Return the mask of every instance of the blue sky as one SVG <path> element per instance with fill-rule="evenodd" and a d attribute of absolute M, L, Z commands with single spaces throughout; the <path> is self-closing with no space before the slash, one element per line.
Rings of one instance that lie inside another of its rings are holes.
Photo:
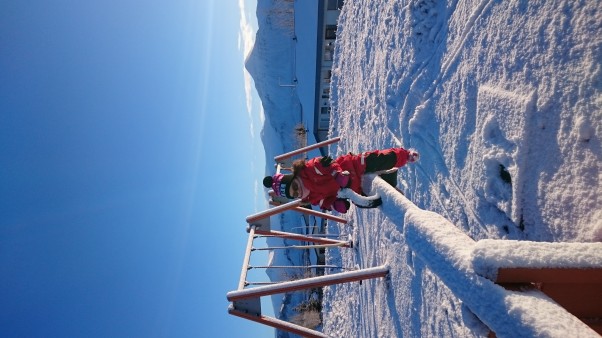
<path fill-rule="evenodd" d="M 244 55 L 252 45 L 255 2 L 251 1 L 122 0 L 100 1 L 6 1 L 0 3 L 0 204 L 0 336 L 127 337 L 246 337 L 273 336 L 273 330 L 227 314 L 226 292 L 236 288 L 246 243 L 245 217 L 266 208 L 260 182 L 266 166 L 259 135 L 262 121 L 259 103 L 243 70 Z"/>

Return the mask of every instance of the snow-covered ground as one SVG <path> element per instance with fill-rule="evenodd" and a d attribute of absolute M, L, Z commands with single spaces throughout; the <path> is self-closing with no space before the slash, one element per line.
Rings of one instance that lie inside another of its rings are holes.
<path fill-rule="evenodd" d="M 599 193 L 601 160 L 600 135 L 602 131 L 602 35 L 602 5 L 598 2 L 551 1 L 521 2 L 468 1 L 446 3 L 439 1 L 420 0 L 403 3 L 395 1 L 348 2 L 341 16 L 335 59 L 333 90 L 337 97 L 333 102 L 338 109 L 332 129 L 350 142 L 340 144 L 340 151 L 358 151 L 398 144 L 417 148 L 424 154 L 422 164 L 407 174 L 412 200 L 455 221 L 476 239 L 503 235 L 499 228 L 500 222 L 511 228 L 524 227 L 525 232 L 515 235 L 535 240 L 552 240 L 589 241 L 602 236 L 602 197 Z M 513 183 L 505 184 L 499 180 L 500 164 L 508 170 Z M 353 137 L 361 133 L 372 137 Z"/>
<path fill-rule="evenodd" d="M 332 104 L 336 109 L 331 122 L 331 135 L 343 137 L 340 143 L 330 148 L 333 155 L 397 146 L 412 147 L 421 152 L 421 162 L 400 169 L 398 186 L 417 207 L 440 215 L 471 240 L 497 239 L 545 242 L 594 242 L 591 257 L 602 255 L 602 173 L 602 3 L 598 1 L 498 1 L 375 0 L 346 2 L 339 20 L 331 93 Z M 399 197 L 393 197 L 378 210 L 350 209 L 348 226 L 328 225 L 333 233 L 352 234 L 357 242 L 355 249 L 329 250 L 327 263 L 362 268 L 388 264 L 391 278 L 325 288 L 323 332 L 335 337 L 465 337 L 486 335 L 487 331 L 469 309 L 489 299 L 459 300 L 454 278 L 437 276 L 437 267 L 415 251 L 419 241 L 408 243 L 408 213 L 392 209 Z M 282 50 L 269 52 L 249 57 L 253 76 L 267 116 L 264 137 L 267 159 L 294 147 L 290 134 L 298 108 L 294 91 L 267 86 L 278 77 L 291 76 L 291 63 Z M 290 50 L 290 36 L 279 37 L 259 21 L 258 41 L 270 41 L 283 49 Z M 299 225 L 299 216 L 289 212 L 275 220 L 285 228 Z M 292 251 L 275 252 L 275 260 L 299 262 L 301 257 Z M 268 67 L 260 68 L 258 58 L 277 66 L 282 75 L 269 75 Z M 541 327 L 538 334 L 553 336 L 563 332 Z M 466 262 L 459 258 L 454 264 L 463 267 Z M 260 1 L 258 6 L 269 6 L 270 1 Z M 274 172 L 269 162 L 267 172 Z"/>

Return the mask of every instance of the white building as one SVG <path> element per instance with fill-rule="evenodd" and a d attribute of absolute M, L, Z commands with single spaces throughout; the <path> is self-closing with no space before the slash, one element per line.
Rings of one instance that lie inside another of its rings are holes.
<path fill-rule="evenodd" d="M 324 140 L 328 137 L 328 132 L 330 119 L 331 109 L 329 100 L 330 96 L 330 84 L 334 47 L 334 42 L 336 38 L 337 25 L 338 19 L 344 0 L 328 0 L 324 1 L 320 1 L 318 12 L 318 23 L 317 48 L 318 54 L 316 60 L 317 65 L 314 116 L 314 125 L 313 132 L 318 142 Z"/>
<path fill-rule="evenodd" d="M 296 19 L 295 24 L 295 30 L 297 39 L 296 60 L 298 87 L 298 92 L 302 107 L 303 122 L 315 139 L 311 141 L 308 137 L 308 142 L 319 142 L 328 138 L 331 111 L 330 100 L 330 82 L 334 48 L 334 44 L 336 37 L 338 17 L 345 0 L 319 0 L 312 3 L 299 0 L 295 2 L 295 12 L 304 12 L 296 16 L 304 18 L 304 20 Z M 307 16 L 314 17 L 315 21 L 307 20 Z M 314 59 L 310 60 L 313 53 Z"/>

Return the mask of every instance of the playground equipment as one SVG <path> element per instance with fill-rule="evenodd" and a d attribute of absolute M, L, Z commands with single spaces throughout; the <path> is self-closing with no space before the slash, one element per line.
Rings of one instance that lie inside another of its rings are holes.
<path fill-rule="evenodd" d="M 530 243 L 504 240 L 484 240 L 476 242 L 442 216 L 419 208 L 383 180 L 375 176 L 371 183 L 373 192 L 382 197 L 384 203 L 396 204 L 394 210 L 402 210 L 404 217 L 403 234 L 409 247 L 491 331 L 490 336 L 539 336 L 550 319 L 549 314 L 554 313 L 554 324 L 566 331 L 567 336 L 596 337 L 602 333 L 602 243 Z M 306 337 L 328 337 L 327 334 L 271 317 L 262 315 L 260 297 L 270 295 L 343 283 L 386 277 L 392 273 L 387 265 L 278 283 L 250 283 L 245 280 L 256 235 L 274 236 L 305 241 L 326 248 L 351 246 L 351 242 L 328 238 L 289 233 L 271 230 L 266 218 L 288 210 L 294 210 L 345 224 L 345 219 L 301 207 L 300 199 L 281 204 L 277 202 L 272 203 L 275 207 L 246 218 L 249 235 L 238 288 L 227 293 L 230 314 Z M 527 244 L 531 248 L 541 245 L 545 255 L 524 263 L 512 255 L 524 251 Z M 277 162 L 311 149 L 338 142 L 338 138 L 275 157 Z M 252 288 L 245 288 L 252 285 L 259 285 Z"/>
<path fill-rule="evenodd" d="M 246 280 L 248 270 L 254 267 L 250 265 L 250 257 L 254 250 L 253 241 L 257 235 L 266 236 L 272 236 L 314 243 L 311 247 L 331 248 L 336 247 L 351 247 L 351 242 L 324 237 L 312 236 L 272 230 L 270 228 L 269 217 L 286 211 L 291 210 L 344 224 L 348 223 L 346 219 L 322 212 L 302 207 L 302 203 L 299 199 L 284 203 L 280 200 L 274 199 L 274 194 L 269 194 L 272 198 L 270 203 L 274 208 L 246 217 L 247 229 L 249 235 L 240 278 L 237 289 L 227 293 L 227 298 L 231 303 L 228 310 L 230 314 L 276 328 L 306 337 L 324 338 L 328 336 L 324 333 L 272 317 L 262 315 L 260 297 L 331 285 L 384 277 L 388 274 L 389 268 L 385 266 L 341 272 L 322 276 L 312 277 L 278 283 L 251 283 Z M 275 157 L 274 160 L 278 163 L 277 172 L 281 170 L 281 162 L 292 157 L 314 149 L 338 142 L 341 138 L 334 138 Z M 321 264 L 321 268 L 334 267 Z M 259 286 L 247 288 L 255 285 Z"/>

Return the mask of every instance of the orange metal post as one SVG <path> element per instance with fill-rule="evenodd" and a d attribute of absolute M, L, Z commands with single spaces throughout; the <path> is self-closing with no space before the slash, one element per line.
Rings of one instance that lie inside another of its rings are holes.
<path fill-rule="evenodd" d="M 269 209 L 259 213 L 248 216 L 246 220 L 248 224 L 252 224 L 260 220 L 282 212 L 293 209 L 301 205 L 302 203 L 300 199 L 297 199 L 285 204 Z"/>
<path fill-rule="evenodd" d="M 289 281 L 267 286 L 261 286 L 254 288 L 242 290 L 231 291 L 226 294 L 229 301 L 235 301 L 248 299 L 282 293 L 314 288 L 319 287 L 363 280 L 384 277 L 388 274 L 389 270 L 388 266 L 381 266 L 370 268 L 316 277 L 307 278 L 299 280 Z"/>
<path fill-rule="evenodd" d="M 338 142 L 342 138 L 338 137 L 336 137 L 331 139 L 320 142 L 313 145 L 309 146 L 290 152 L 274 157 L 274 161 L 277 162 L 281 162 L 286 159 L 302 153 L 308 151 L 322 147 L 328 145 Z"/>
<path fill-rule="evenodd" d="M 326 213 L 321 212 L 311 209 L 300 207 L 295 207 L 294 210 L 303 213 L 330 220 L 338 222 L 338 223 L 347 224 L 347 220 L 345 218 L 339 217 Z"/>
<path fill-rule="evenodd" d="M 495 282 L 506 288 L 512 288 L 516 285 L 530 285 L 534 286 L 598 333 L 602 335 L 602 268 L 541 268 L 519 267 L 520 268 L 499 268 Z"/>
<path fill-rule="evenodd" d="M 327 238 L 310 236 L 292 233 L 269 230 L 271 231 L 265 231 L 258 228 L 255 231 L 256 234 L 261 235 L 267 235 L 303 241 L 319 244 L 328 244 L 339 245 L 343 247 L 350 247 L 350 242 L 331 239 Z"/>
<path fill-rule="evenodd" d="M 232 308 L 228 309 L 229 314 L 253 321 L 285 331 L 293 333 L 299 335 L 303 337 L 316 338 L 328 338 L 329 336 L 322 333 L 318 331 L 309 329 L 299 325 L 294 324 L 281 320 L 272 317 L 261 315 L 257 316 L 240 311 Z"/>

